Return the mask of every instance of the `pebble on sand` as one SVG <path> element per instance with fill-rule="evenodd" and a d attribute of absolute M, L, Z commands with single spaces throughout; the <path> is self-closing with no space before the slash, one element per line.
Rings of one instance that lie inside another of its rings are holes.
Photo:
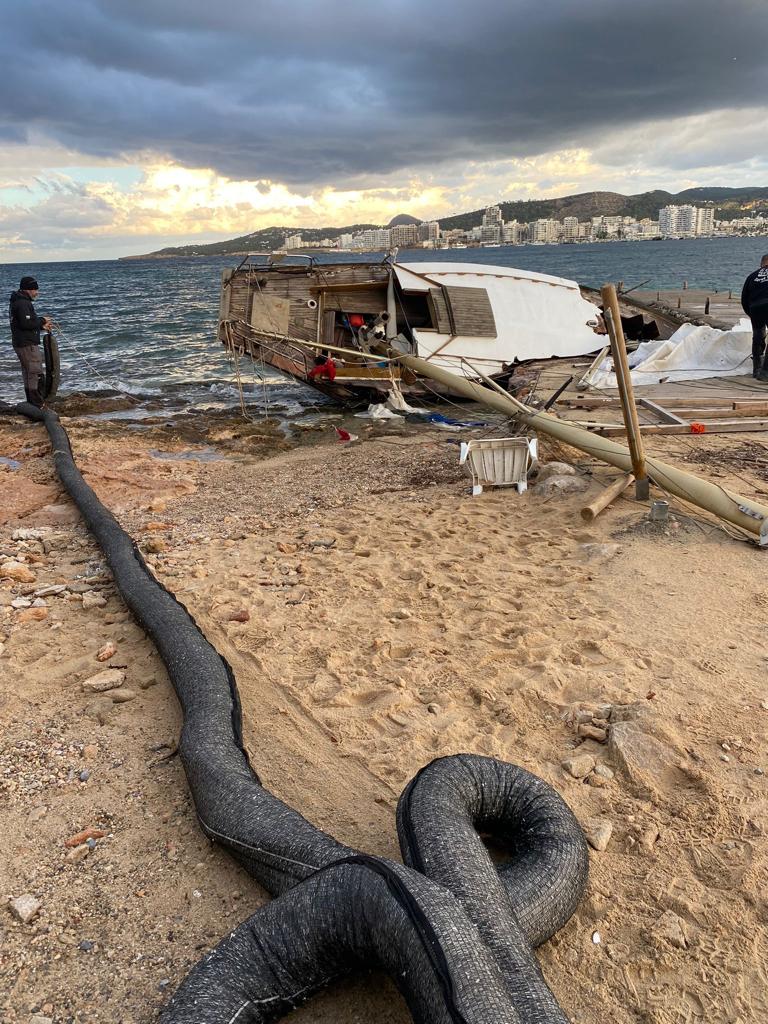
<path fill-rule="evenodd" d="M 68 838 L 64 844 L 67 848 L 75 848 L 85 843 L 89 839 L 98 839 L 106 837 L 106 831 L 93 827 L 89 827 Z"/>
<path fill-rule="evenodd" d="M 81 688 L 87 692 L 102 692 L 116 689 L 123 686 L 125 679 L 125 672 L 118 669 L 105 669 L 81 683 Z"/>
<path fill-rule="evenodd" d="M 611 838 L 613 830 L 612 822 L 602 819 L 588 823 L 585 829 L 585 835 L 590 846 L 598 852 L 604 852 L 607 848 Z"/>
<path fill-rule="evenodd" d="M 126 688 L 115 689 L 109 693 L 113 703 L 118 704 L 128 702 L 136 698 L 138 694 L 132 689 L 125 687 Z"/>
<path fill-rule="evenodd" d="M 7 578 L 22 583 L 34 583 L 36 580 L 36 576 L 25 564 L 15 561 L 8 561 L 0 566 L 0 577 Z"/>
<path fill-rule="evenodd" d="M 117 652 L 117 645 L 110 641 L 102 646 L 97 653 L 96 660 L 100 662 L 105 662 L 111 659 Z"/>
<path fill-rule="evenodd" d="M 90 849 L 87 844 L 82 844 L 68 851 L 65 856 L 65 860 L 67 863 L 74 864 L 81 863 L 90 853 Z"/>
<path fill-rule="evenodd" d="M 31 894 L 25 894 L 10 900 L 8 905 L 12 913 L 16 916 L 18 920 L 25 924 L 29 923 L 37 914 L 42 906 L 41 902 Z"/>
<path fill-rule="evenodd" d="M 595 768 L 595 758 L 588 754 L 580 754 L 562 761 L 561 766 L 570 776 L 576 779 L 583 779 Z"/>
<path fill-rule="evenodd" d="M 30 607 L 20 612 L 16 621 L 19 623 L 24 623 L 34 621 L 44 621 L 48 616 L 48 611 L 47 607 Z"/>
<path fill-rule="evenodd" d="M 84 610 L 88 610 L 103 607 L 105 607 L 107 603 L 106 599 L 100 594 L 90 591 L 88 591 L 82 595 L 82 606 Z"/>
<path fill-rule="evenodd" d="M 607 741 L 608 734 L 606 730 L 592 725 L 584 724 L 580 724 L 577 729 L 577 734 L 583 738 L 590 739 L 603 743 Z"/>
<path fill-rule="evenodd" d="M 653 930 L 655 935 L 664 939 L 673 946 L 680 949 L 686 949 L 689 943 L 688 928 L 685 921 L 672 911 L 668 909 L 656 922 Z"/>

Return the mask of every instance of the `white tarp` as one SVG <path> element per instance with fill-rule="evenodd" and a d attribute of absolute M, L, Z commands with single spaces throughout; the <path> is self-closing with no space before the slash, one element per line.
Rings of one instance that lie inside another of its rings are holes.
<path fill-rule="evenodd" d="M 732 330 L 724 331 L 708 326 L 684 324 L 667 340 L 658 340 L 641 343 L 635 352 L 628 354 L 633 386 L 751 374 L 752 369 L 751 356 L 752 335 L 750 321 L 742 318 Z M 588 383 L 597 388 L 614 389 L 618 386 L 612 360 L 609 356 L 590 376 Z"/>
<path fill-rule="evenodd" d="M 597 351 L 605 341 L 591 327 L 599 318 L 598 308 L 583 298 L 576 282 L 561 278 L 508 267 L 464 263 L 413 263 L 394 265 L 399 283 L 405 292 L 425 292 L 440 286 L 483 288 L 487 291 L 496 323 L 497 337 L 450 336 L 433 330 L 415 329 L 413 334 L 418 346 L 418 355 L 458 374 L 473 376 L 471 369 L 459 361 L 463 356 L 485 374 L 501 372 L 502 365 L 524 360 L 583 355 Z"/>

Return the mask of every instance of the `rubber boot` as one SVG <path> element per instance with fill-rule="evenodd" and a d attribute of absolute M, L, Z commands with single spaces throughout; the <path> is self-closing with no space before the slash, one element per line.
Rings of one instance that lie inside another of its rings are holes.
<path fill-rule="evenodd" d="M 763 362 L 761 367 L 756 375 L 756 380 L 762 383 L 768 383 L 768 359 L 763 361 Z"/>

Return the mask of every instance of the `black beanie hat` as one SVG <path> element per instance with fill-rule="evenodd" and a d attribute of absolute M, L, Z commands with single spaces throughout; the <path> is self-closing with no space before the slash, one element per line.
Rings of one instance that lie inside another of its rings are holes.
<path fill-rule="evenodd" d="M 34 277 L 28 276 L 21 277 L 20 286 L 20 290 L 39 290 L 38 283 Z"/>

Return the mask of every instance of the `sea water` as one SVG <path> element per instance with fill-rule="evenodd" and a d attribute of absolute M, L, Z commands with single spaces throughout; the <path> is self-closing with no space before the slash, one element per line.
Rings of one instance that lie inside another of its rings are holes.
<path fill-rule="evenodd" d="M 123 391 L 134 399 L 118 415 L 133 421 L 152 414 L 171 416 L 188 411 L 221 411 L 239 406 L 239 394 L 234 371 L 215 335 L 222 269 L 237 266 L 240 257 L 219 256 L 145 260 L 7 264 L 0 266 L 0 287 L 9 296 L 23 274 L 33 274 L 41 286 L 35 309 L 54 318 L 61 326 L 62 397 L 77 392 L 98 398 Z M 505 265 L 566 277 L 591 286 L 621 280 L 627 288 L 645 281 L 644 290 L 679 288 L 686 279 L 692 289 L 737 290 L 768 248 L 768 238 L 716 238 L 638 242 L 608 242 L 592 244 L 504 246 L 481 249 L 400 251 L 402 262 L 445 261 Z M 267 401 L 281 417 L 298 419 L 325 400 L 316 392 L 269 368 L 244 360 L 239 367 L 247 401 L 260 407 Z M 16 401 L 23 397 L 19 368 L 7 328 L 0 342 L 0 399 Z M 317 259 L 329 262 L 372 259 L 369 254 L 321 254 Z"/>

